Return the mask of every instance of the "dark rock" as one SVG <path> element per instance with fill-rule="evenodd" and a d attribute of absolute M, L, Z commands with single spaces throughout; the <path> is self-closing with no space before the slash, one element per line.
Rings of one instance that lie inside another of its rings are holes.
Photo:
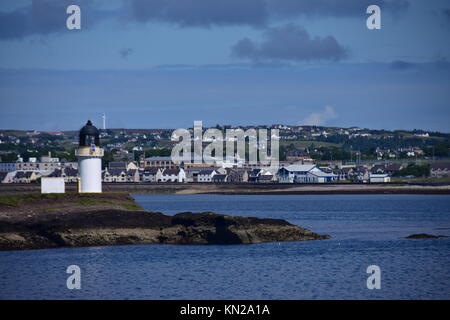
<path fill-rule="evenodd" d="M 47 248 L 137 244 L 249 244 L 263 242 L 299 241 L 328 239 L 329 235 L 320 235 L 280 219 L 261 219 L 253 217 L 239 217 L 209 212 L 197 213 L 185 212 L 170 216 L 155 212 L 142 210 L 128 194 L 114 193 L 99 194 L 29 195 L 11 196 L 0 201 L 0 250 L 17 250 Z"/>
<path fill-rule="evenodd" d="M 448 237 L 443 235 L 439 235 L 421 234 L 413 234 L 403 238 L 410 239 L 429 239 L 442 238 L 446 238 Z"/>
<path fill-rule="evenodd" d="M 70 247 L 135 244 L 247 244 L 265 242 L 297 241 L 326 239 L 330 236 L 317 234 L 279 219 L 260 219 L 252 217 L 238 217 L 208 212 L 202 213 L 181 213 L 172 217 L 150 211 L 103 210 L 96 212 L 73 212 L 60 215 L 43 215 L 38 218 L 34 217 L 19 222 L 9 223 L 3 221 L 0 233 L 0 250 L 16 250 L 61 247 Z"/>

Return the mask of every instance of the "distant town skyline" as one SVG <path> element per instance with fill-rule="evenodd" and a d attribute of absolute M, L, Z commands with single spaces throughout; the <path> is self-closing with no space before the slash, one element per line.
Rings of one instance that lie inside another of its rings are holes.
<path fill-rule="evenodd" d="M 110 1 L 94 0 L 1 1 L 0 8 L 0 129 L 40 130 L 45 131 L 76 130 L 89 118 L 101 129 L 105 112 L 109 128 L 188 128 L 196 120 L 202 120 L 205 126 L 224 125 L 270 125 L 276 123 L 295 125 L 355 126 L 372 129 L 415 129 L 450 132 L 450 43 L 447 38 L 450 28 L 450 5 L 447 1 L 363 0 L 279 1 L 275 0 L 223 1 L 210 5 L 215 1 L 198 0 L 185 7 L 178 1 L 151 0 Z M 66 6 L 77 3 L 81 7 L 82 30 L 66 30 Z M 378 4 L 382 11 L 382 30 L 368 30 L 366 26 L 366 7 L 371 4 Z"/>

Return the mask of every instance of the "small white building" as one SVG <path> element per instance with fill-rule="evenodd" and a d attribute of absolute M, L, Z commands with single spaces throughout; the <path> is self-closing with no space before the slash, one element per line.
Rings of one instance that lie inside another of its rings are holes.
<path fill-rule="evenodd" d="M 387 174 L 370 174 L 370 178 L 369 178 L 370 183 L 386 183 L 390 182 L 390 176 Z"/>
<path fill-rule="evenodd" d="M 65 193 L 65 181 L 63 177 L 42 177 L 41 180 L 41 192 L 42 194 L 55 193 Z"/>
<path fill-rule="evenodd" d="M 164 171 L 162 173 L 162 182 L 186 182 L 186 175 L 183 169 L 181 168 L 177 168 L 175 169 L 164 169 Z"/>

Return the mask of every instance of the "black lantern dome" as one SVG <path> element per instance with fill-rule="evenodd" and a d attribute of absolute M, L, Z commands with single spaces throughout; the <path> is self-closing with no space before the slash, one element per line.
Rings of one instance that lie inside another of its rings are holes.
<path fill-rule="evenodd" d="M 98 129 L 94 126 L 90 120 L 88 120 L 85 126 L 81 128 L 80 132 L 79 133 L 79 146 L 90 146 L 93 144 L 96 146 L 100 147 L 100 139 L 99 137 L 100 133 Z"/>

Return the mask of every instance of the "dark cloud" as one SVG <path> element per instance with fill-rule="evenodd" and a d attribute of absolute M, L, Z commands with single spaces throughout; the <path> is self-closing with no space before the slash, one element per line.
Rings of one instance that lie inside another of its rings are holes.
<path fill-rule="evenodd" d="M 277 0 L 266 0 L 270 11 L 279 16 L 298 16 L 302 15 L 315 16 L 331 16 L 338 17 L 359 16 L 365 13 L 368 6 L 374 4 L 378 5 L 385 12 L 393 14 L 396 14 L 407 9 L 409 5 L 408 1 L 404 0 L 379 0 L 375 2 L 372 0 L 319 0 L 285 0 L 281 1 Z"/>
<path fill-rule="evenodd" d="M 244 25 L 257 26 L 266 25 L 269 21 L 287 17 L 310 16 L 332 16 L 337 17 L 360 16 L 366 14 L 366 8 L 374 2 L 371 0 L 256 0 L 140 0 L 125 1 L 125 5 L 129 10 L 131 19 L 141 22 L 154 21 L 162 21 L 183 26 L 198 26 L 209 27 L 215 25 Z M 407 9 L 410 4 L 405 0 L 378 0 L 377 4 L 388 13 L 397 14 Z"/>
<path fill-rule="evenodd" d="M 82 28 L 90 27 L 103 19 L 115 18 L 119 20 L 126 16 L 129 20 L 143 22 L 156 21 L 170 23 L 184 27 L 202 27 L 244 25 L 255 27 L 267 26 L 271 22 L 291 17 L 310 16 L 334 16 L 338 17 L 363 16 L 368 5 L 372 4 L 373 0 L 230 0 L 131 0 L 123 1 L 123 8 L 107 10 L 101 10 L 103 2 L 98 0 L 32 0 L 31 5 L 9 12 L 0 12 L 0 39 L 8 39 L 21 38 L 36 34 L 45 35 L 65 31 L 66 11 L 67 5 L 76 4 L 82 8 Z M 409 3 L 405 0 L 376 0 L 384 12 L 396 14 L 405 10 Z"/>
<path fill-rule="evenodd" d="M 450 23 L 450 9 L 446 8 L 448 9 L 442 9 L 442 14 L 446 20 L 446 21 Z"/>
<path fill-rule="evenodd" d="M 415 67 L 415 64 L 399 60 L 395 61 L 394 61 L 391 63 L 389 65 L 390 68 L 396 70 L 406 70 L 411 69 Z"/>
<path fill-rule="evenodd" d="M 166 0 L 133 0 L 129 2 L 124 3 L 131 11 L 131 18 L 141 22 L 145 22 L 153 20 L 167 22 L 177 24 L 183 26 L 205 26 L 207 27 L 215 25 L 265 25 L 267 18 L 267 13 L 265 0 Z"/>
<path fill-rule="evenodd" d="M 321 37 L 311 37 L 303 27 L 293 24 L 288 24 L 282 27 L 270 28 L 264 32 L 265 40 L 259 44 L 247 38 L 243 38 L 232 47 L 232 55 L 239 58 L 248 59 L 254 62 L 275 61 L 298 61 L 321 60 L 329 60 L 338 61 L 347 57 L 348 53 L 346 49 L 339 44 L 333 36 Z"/>
<path fill-rule="evenodd" d="M 121 57 L 125 59 L 127 58 L 134 52 L 132 48 L 122 48 L 119 52 Z"/>
<path fill-rule="evenodd" d="M 93 24 L 99 20 L 97 18 L 101 16 L 98 11 L 94 10 L 94 0 L 33 0 L 30 5 L 24 7 L 10 12 L 0 12 L 0 39 L 10 39 L 21 38 L 32 35 L 46 35 L 59 32 L 67 31 L 66 24 L 67 15 L 66 10 L 69 5 L 74 4 L 79 5 L 82 11 L 82 28 L 87 25 Z"/>

